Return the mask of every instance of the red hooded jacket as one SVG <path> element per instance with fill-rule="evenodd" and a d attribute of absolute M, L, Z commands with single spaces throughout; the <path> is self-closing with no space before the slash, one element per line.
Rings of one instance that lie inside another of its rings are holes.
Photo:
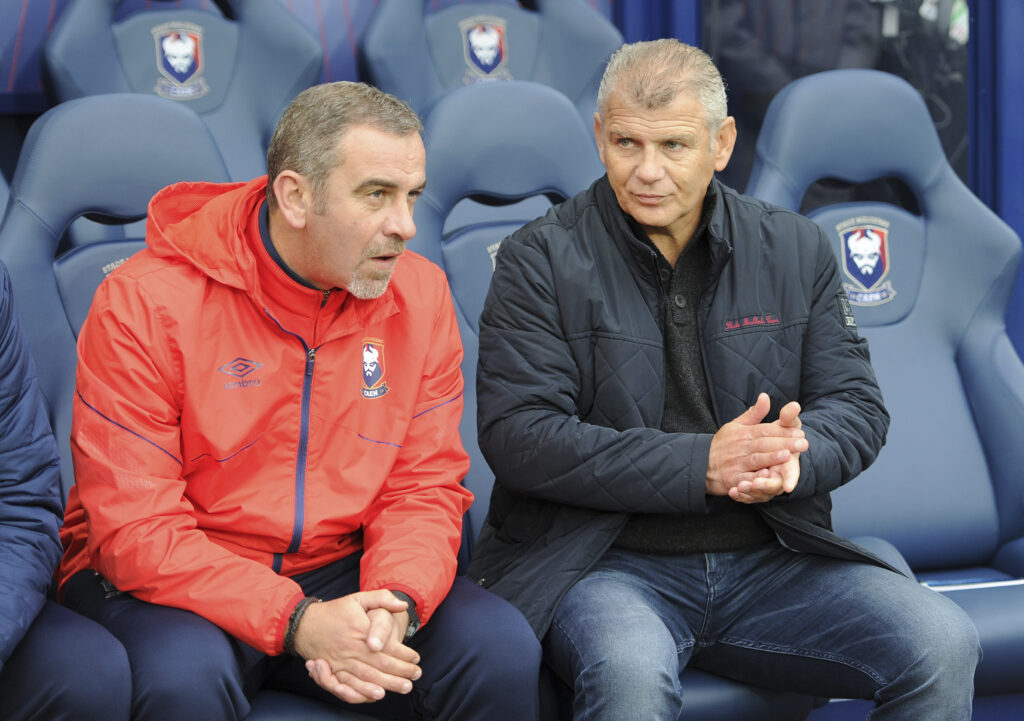
<path fill-rule="evenodd" d="M 244 184 L 181 183 L 162 190 L 150 203 L 146 248 L 113 272 L 99 288 L 79 338 L 72 446 L 76 478 L 61 535 L 65 551 L 60 570 L 61 583 L 81 569 L 96 569 L 119 589 L 146 601 L 191 610 L 268 655 L 281 653 L 287 618 L 304 593 L 289 576 L 325 565 L 362 549 L 361 590 L 402 590 L 414 599 L 421 622 L 426 623 L 453 583 L 463 515 L 473 497 L 459 484 L 469 465 L 457 431 L 462 409 L 461 345 L 446 279 L 439 268 L 408 250 L 399 259 L 388 290 L 378 299 L 360 300 L 340 290 L 325 293 L 295 282 L 270 256 L 261 239 L 258 220 L 267 178 Z"/>

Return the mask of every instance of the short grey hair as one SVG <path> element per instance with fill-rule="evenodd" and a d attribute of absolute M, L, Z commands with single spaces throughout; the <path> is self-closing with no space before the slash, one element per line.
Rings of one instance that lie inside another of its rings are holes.
<path fill-rule="evenodd" d="M 712 141 L 728 115 L 725 85 L 720 73 L 708 54 L 696 47 L 671 38 L 625 44 L 611 56 L 601 81 L 598 93 L 598 108 L 602 118 L 609 96 L 616 91 L 622 94 L 626 100 L 647 109 L 654 109 L 666 106 L 681 92 L 692 93 L 704 108 L 706 125 L 712 136 Z"/>
<path fill-rule="evenodd" d="M 269 208 L 276 208 L 277 202 L 273 189 L 274 180 L 283 170 L 292 170 L 307 178 L 312 186 L 315 212 L 326 213 L 326 188 L 331 172 L 344 161 L 336 147 L 344 134 L 357 125 L 367 125 L 391 134 L 402 136 L 422 132 L 422 123 L 418 115 L 406 104 L 394 96 L 365 83 L 341 81 L 315 85 L 301 92 L 290 104 L 277 124 L 267 152 L 268 187 L 266 195 Z"/>

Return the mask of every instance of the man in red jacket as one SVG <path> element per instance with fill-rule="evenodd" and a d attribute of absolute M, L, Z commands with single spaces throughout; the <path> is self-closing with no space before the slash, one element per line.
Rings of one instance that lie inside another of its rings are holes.
<path fill-rule="evenodd" d="M 249 712 L 249 698 L 262 684 L 363 707 L 365 712 L 390 718 L 484 718 L 518 720 L 536 718 L 539 646 L 520 614 L 502 600 L 455 575 L 462 520 L 472 495 L 459 484 L 469 465 L 457 431 L 462 408 L 461 345 L 444 272 L 404 247 L 415 232 L 412 208 L 426 181 L 419 118 L 399 100 L 364 84 L 334 83 L 307 89 L 286 109 L 269 147 L 267 177 L 236 184 L 181 183 L 162 190 L 149 204 L 146 248 L 115 271 L 100 287 L 80 336 L 72 442 L 76 476 L 62 532 L 63 602 L 104 624 L 125 644 L 134 673 L 134 719 L 240 719 Z"/>

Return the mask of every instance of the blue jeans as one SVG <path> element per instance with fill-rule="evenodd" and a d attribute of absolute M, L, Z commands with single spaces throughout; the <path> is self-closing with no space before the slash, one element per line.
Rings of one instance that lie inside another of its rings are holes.
<path fill-rule="evenodd" d="M 124 644 L 133 673 L 132 720 L 139 721 L 198 719 L 205 721 L 234 721 L 245 718 L 250 709 L 249 698 L 262 686 L 313 697 L 369 715 L 389 719 L 459 720 L 473 718 L 513 721 L 531 721 L 538 717 L 540 645 L 523 616 L 507 602 L 465 579 L 457 578 L 447 597 L 409 644 L 420 654 L 422 674 L 409 695 L 388 693 L 381 701 L 351 707 L 323 690 L 310 679 L 302 659 L 286 655 L 270 657 L 231 637 L 206 619 L 188 611 L 147 603 L 111 588 L 93 571 L 79 572 L 64 587 L 63 602 L 105 626 Z M 330 599 L 358 591 L 359 558 L 358 554 L 295 578 L 307 594 Z"/>
<path fill-rule="evenodd" d="M 562 598 L 544 642 L 545 657 L 557 675 L 573 689 L 575 721 L 642 719 L 649 721 L 677 721 L 682 709 L 680 673 L 687 665 L 762 687 L 822 697 L 872 699 L 876 704 L 869 719 L 927 721 L 970 719 L 974 670 L 980 659 L 980 644 L 973 623 L 955 603 L 903 576 L 875 566 L 792 552 L 776 544 L 764 548 L 716 554 L 652 555 L 612 549 Z"/>

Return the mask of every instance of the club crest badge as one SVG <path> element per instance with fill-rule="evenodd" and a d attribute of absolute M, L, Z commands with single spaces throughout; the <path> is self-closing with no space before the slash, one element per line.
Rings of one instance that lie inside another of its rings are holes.
<path fill-rule="evenodd" d="M 370 399 L 378 398 L 386 394 L 389 390 L 385 379 L 385 369 L 383 347 L 383 341 L 375 338 L 367 338 L 362 341 L 362 386 L 361 390 L 363 397 Z"/>
<path fill-rule="evenodd" d="M 890 268 L 889 241 L 889 222 L 877 217 L 854 217 L 835 226 L 841 240 L 844 275 L 851 281 L 843 284 L 851 304 L 861 306 L 875 306 L 890 302 L 897 293 L 887 278 Z"/>
<path fill-rule="evenodd" d="M 156 63 L 161 76 L 157 80 L 154 92 L 163 97 L 175 100 L 192 100 L 206 95 L 210 89 L 202 74 L 204 57 L 203 42 L 203 27 L 191 23 L 173 22 L 163 24 L 152 28 L 156 49 Z"/>
<path fill-rule="evenodd" d="M 494 80 L 509 80 L 513 78 L 506 67 L 508 52 L 505 20 L 499 17 L 487 16 L 473 16 L 460 22 L 459 26 L 462 38 L 467 70 L 463 80 L 465 84 Z"/>

